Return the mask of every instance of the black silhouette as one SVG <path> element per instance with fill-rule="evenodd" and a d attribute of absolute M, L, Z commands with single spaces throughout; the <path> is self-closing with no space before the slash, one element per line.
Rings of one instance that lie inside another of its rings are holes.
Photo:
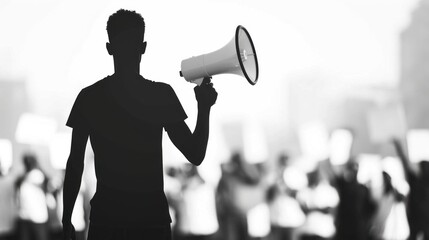
<path fill-rule="evenodd" d="M 167 84 L 151 81 L 140 75 L 140 61 L 147 44 L 144 40 L 145 25 L 143 17 L 134 11 L 121 9 L 109 17 L 107 28 L 109 42 L 105 44 L 109 54 L 113 56 L 115 73 L 82 90 L 77 97 L 66 125 L 73 128 L 71 152 L 67 164 L 64 186 L 64 200 L 63 225 L 64 239 L 74 238 L 74 230 L 70 220 L 75 200 L 79 190 L 84 163 L 84 153 L 89 135 L 95 155 L 95 170 L 97 178 L 97 190 L 91 201 L 90 223 L 88 239 L 171 239 L 170 220 L 167 201 L 163 189 L 162 132 L 164 128 L 174 144 L 193 165 L 200 165 L 204 158 L 208 141 L 210 108 L 218 98 L 209 78 L 204 79 L 203 84 L 194 88 L 198 106 L 198 115 L 195 129 L 192 133 L 184 121 L 187 117 L 173 89 Z"/>
<path fill-rule="evenodd" d="M 336 230 L 335 239 L 342 240 L 340 239 L 360 240 L 369 239 L 369 222 L 375 211 L 375 203 L 371 196 L 370 191 L 366 186 L 358 182 L 357 176 L 358 172 L 358 161 L 354 158 L 350 158 L 345 165 L 338 169 L 331 164 L 330 160 L 325 161 L 324 164 L 325 170 L 330 173 L 332 183 L 338 192 L 340 200 L 336 213 Z"/>
<path fill-rule="evenodd" d="M 407 213 L 410 229 L 410 235 L 409 239 L 412 240 L 418 239 L 418 235 L 422 234 L 425 240 L 429 239 L 429 168 L 429 162 L 425 161 L 421 161 L 419 164 L 419 171 L 415 171 L 412 167 L 410 162 L 398 139 L 394 139 L 393 142 L 397 153 L 403 165 L 406 178 L 410 187 L 407 205 Z"/>

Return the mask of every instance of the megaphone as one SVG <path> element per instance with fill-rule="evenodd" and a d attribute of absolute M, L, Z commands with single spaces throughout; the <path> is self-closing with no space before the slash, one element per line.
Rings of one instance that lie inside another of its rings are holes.
<path fill-rule="evenodd" d="M 235 35 L 231 41 L 223 47 L 216 51 L 183 60 L 182 59 L 181 66 L 180 76 L 185 78 L 189 82 L 196 83 L 200 86 L 204 77 L 210 77 L 217 74 L 235 74 L 246 78 L 251 85 L 255 85 L 257 82 L 259 73 L 258 62 L 255 48 L 249 33 L 243 26 L 240 25 L 236 27 Z"/>

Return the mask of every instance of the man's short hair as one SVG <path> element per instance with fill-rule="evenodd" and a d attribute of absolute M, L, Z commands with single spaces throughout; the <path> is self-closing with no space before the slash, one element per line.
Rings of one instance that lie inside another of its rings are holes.
<path fill-rule="evenodd" d="M 138 13 L 134 11 L 122 9 L 120 9 L 115 13 L 110 16 L 107 22 L 107 25 L 106 29 L 108 33 L 109 40 L 111 41 L 113 37 L 114 37 L 121 33 L 122 31 L 132 29 L 136 29 L 137 31 L 141 31 L 142 37 L 143 39 L 145 28 L 145 23 L 143 17 Z"/>

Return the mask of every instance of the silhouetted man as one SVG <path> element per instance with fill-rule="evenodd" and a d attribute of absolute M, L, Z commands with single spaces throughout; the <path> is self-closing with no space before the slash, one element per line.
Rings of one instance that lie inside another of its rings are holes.
<path fill-rule="evenodd" d="M 173 89 L 167 84 L 151 81 L 140 76 L 140 59 L 146 48 L 144 37 L 145 26 L 143 17 L 136 12 L 121 9 L 109 17 L 107 28 L 109 41 L 106 45 L 108 53 L 113 56 L 115 73 L 82 90 L 77 97 L 66 125 L 73 128 L 71 152 L 67 164 L 64 187 L 64 205 L 63 220 L 64 238 L 68 240 L 75 234 L 71 220 L 73 208 L 80 186 L 84 163 L 84 153 L 89 135 L 95 155 L 95 171 L 97 179 L 97 190 L 91 201 L 90 222 L 88 240 L 101 239 L 171 239 L 170 221 L 167 202 L 163 189 L 162 132 L 164 128 L 170 139 L 191 163 L 198 166 L 204 160 L 209 132 L 209 116 L 211 107 L 217 99 L 217 94 L 208 78 L 203 81 L 203 85 L 194 88 L 198 105 L 198 115 L 195 129 L 192 133 L 184 121 L 187 117 Z"/>

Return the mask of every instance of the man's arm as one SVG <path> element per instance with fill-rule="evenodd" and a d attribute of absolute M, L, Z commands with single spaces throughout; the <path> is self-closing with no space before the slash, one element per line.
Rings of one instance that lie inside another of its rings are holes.
<path fill-rule="evenodd" d="M 195 93 L 198 103 L 198 113 L 196 126 L 194 132 L 192 133 L 184 121 L 170 124 L 168 124 L 165 128 L 172 142 L 184 155 L 191 163 L 198 166 L 203 161 L 206 152 L 209 134 L 209 119 L 211 107 L 215 102 L 217 98 L 217 93 L 210 82 L 210 78 L 205 78 L 202 85 L 194 88 Z"/>
<path fill-rule="evenodd" d="M 73 129 L 72 136 L 71 149 L 69 157 L 67 163 L 65 177 L 64 181 L 63 198 L 64 207 L 62 220 L 63 226 L 64 239 L 70 240 L 70 238 L 74 238 L 74 229 L 71 223 L 71 218 L 76 199 L 79 192 L 84 166 L 84 162 L 85 150 L 88 138 L 88 133 L 79 129 Z"/>

